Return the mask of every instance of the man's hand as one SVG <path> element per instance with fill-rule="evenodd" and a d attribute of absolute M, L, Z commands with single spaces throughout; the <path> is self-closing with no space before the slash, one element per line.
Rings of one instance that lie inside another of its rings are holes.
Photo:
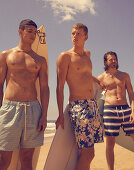
<path fill-rule="evenodd" d="M 63 116 L 59 116 L 55 124 L 56 124 L 56 130 L 59 126 L 60 124 L 63 130 L 64 128 L 64 116 L 62 115 Z"/>
<path fill-rule="evenodd" d="M 42 116 L 39 121 L 38 130 L 40 132 L 46 131 L 45 130 L 47 126 L 47 120 L 46 116 Z"/>
<path fill-rule="evenodd" d="M 99 84 L 101 89 L 107 91 L 106 87 L 101 81 L 100 84 Z"/>
<path fill-rule="evenodd" d="M 130 119 L 131 120 L 129 120 L 132 125 L 134 122 L 134 114 L 132 113 L 131 112 Z"/>

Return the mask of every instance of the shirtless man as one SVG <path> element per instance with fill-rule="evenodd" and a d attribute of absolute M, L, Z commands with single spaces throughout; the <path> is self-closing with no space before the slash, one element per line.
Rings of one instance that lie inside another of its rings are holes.
<path fill-rule="evenodd" d="M 104 106 L 104 113 L 103 117 L 104 121 L 104 127 L 106 138 L 106 157 L 108 165 L 109 170 L 114 170 L 114 155 L 115 137 L 119 135 L 119 130 L 121 126 L 126 134 L 126 135 L 130 135 L 134 142 L 134 96 L 133 89 L 132 87 L 130 78 L 128 74 L 124 72 L 119 71 L 118 68 L 118 61 L 117 54 L 114 52 L 109 51 L 111 52 L 107 52 L 104 56 L 104 66 L 105 72 L 98 77 L 101 83 L 105 86 L 106 90 Z M 126 90 L 127 90 L 130 103 L 131 103 L 131 108 L 128 106 L 126 96 Z"/>
<path fill-rule="evenodd" d="M 34 151 L 35 147 L 41 146 L 43 143 L 44 135 L 44 131 L 46 127 L 47 123 L 47 111 L 49 99 L 48 74 L 47 62 L 46 62 L 45 58 L 38 55 L 30 48 L 35 39 L 37 31 L 37 25 L 31 20 L 27 19 L 20 22 L 18 33 L 19 31 L 20 41 L 17 47 L 4 51 L 0 55 L 0 102 L 1 106 L 0 111 L 0 170 L 6 170 L 9 166 L 13 151 L 20 148 L 20 152 L 21 170 L 32 170 L 32 158 Z M 40 91 L 40 95 L 41 107 L 37 99 L 37 94 L 35 84 L 38 77 L 39 79 Z M 6 88 L 4 96 L 4 101 L 2 105 L 3 95 L 3 88 L 5 79 L 6 81 Z"/>
<path fill-rule="evenodd" d="M 84 49 L 85 42 L 88 38 L 88 29 L 85 25 L 81 24 L 75 24 L 72 29 L 72 38 L 73 48 L 65 52 L 61 53 L 58 59 L 57 64 L 57 100 L 59 111 L 59 116 L 56 123 L 57 128 L 60 124 L 63 129 L 64 127 L 63 107 L 64 93 L 64 85 L 66 80 L 68 85 L 70 93 L 69 100 L 69 108 L 68 112 L 74 131 L 77 146 L 80 151 L 80 155 L 78 160 L 76 166 L 75 170 L 89 170 L 91 161 L 94 157 L 94 143 L 103 142 L 102 129 L 100 122 L 100 117 L 98 113 L 98 108 L 95 100 L 94 99 L 93 83 L 92 72 L 92 64 L 90 58 L 90 52 Z"/>

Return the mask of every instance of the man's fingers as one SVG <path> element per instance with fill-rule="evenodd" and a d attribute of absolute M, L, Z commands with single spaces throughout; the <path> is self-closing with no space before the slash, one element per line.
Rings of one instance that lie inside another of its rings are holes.
<path fill-rule="evenodd" d="M 46 124 L 39 122 L 38 131 L 40 132 L 45 131 L 45 130 L 47 126 Z"/>

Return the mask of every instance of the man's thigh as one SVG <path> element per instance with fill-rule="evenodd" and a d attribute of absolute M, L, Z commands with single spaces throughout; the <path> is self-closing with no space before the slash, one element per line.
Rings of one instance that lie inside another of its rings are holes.
<path fill-rule="evenodd" d="M 0 169 L 4 166 L 8 167 L 11 161 L 12 155 L 13 152 L 11 151 L 0 151 Z"/>
<path fill-rule="evenodd" d="M 20 161 L 23 162 L 28 161 L 32 161 L 33 156 L 35 148 L 22 148 L 24 149 L 20 149 Z"/>

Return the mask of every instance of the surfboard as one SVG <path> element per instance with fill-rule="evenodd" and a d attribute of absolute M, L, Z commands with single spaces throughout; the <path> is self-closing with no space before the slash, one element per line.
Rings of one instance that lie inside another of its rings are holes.
<path fill-rule="evenodd" d="M 79 155 L 79 152 L 76 145 L 75 138 L 73 135 L 73 131 L 69 116 L 68 115 L 68 104 L 64 112 L 64 131 L 59 125 L 58 130 L 57 129 L 55 136 L 51 145 L 50 150 L 48 154 L 44 168 L 44 170 L 74 170 L 76 165 L 77 160 Z M 93 86 L 95 97 L 98 102 L 99 100 L 102 95 L 102 91 L 97 83 L 94 83 Z"/>
<path fill-rule="evenodd" d="M 47 62 L 48 65 L 48 53 L 46 39 L 46 35 L 45 30 L 43 25 L 38 29 L 35 40 L 32 45 L 32 50 L 38 54 L 39 55 L 45 57 L 45 58 Z M 6 170 L 21 170 L 21 166 L 19 158 L 19 148 L 17 151 L 16 149 L 13 153 L 10 165 L 8 169 Z M 33 170 L 36 170 L 36 167 L 39 156 L 40 151 L 40 147 L 36 147 L 34 152 L 33 159 L 32 164 L 33 162 Z M 37 79 L 36 83 L 37 95 L 38 100 L 40 99 L 40 95 L 39 80 Z M 42 168 L 43 170 L 43 167 Z"/>
<path fill-rule="evenodd" d="M 118 137 L 116 137 L 116 143 L 125 148 L 133 152 L 134 152 L 134 143 L 130 136 L 125 136 L 125 134 L 123 130 L 122 129 L 121 127 L 120 132 L 120 133 Z"/>
<path fill-rule="evenodd" d="M 74 132 L 73 131 L 70 120 L 68 113 L 68 109 L 69 105 L 67 105 L 65 110 L 64 113 L 64 129 L 60 128 L 62 127 L 60 125 L 57 130 L 50 148 L 46 161 L 44 168 L 44 170 L 74 170 L 77 160 L 78 156 L 78 152 L 76 144 L 75 139 L 72 132 Z"/>

